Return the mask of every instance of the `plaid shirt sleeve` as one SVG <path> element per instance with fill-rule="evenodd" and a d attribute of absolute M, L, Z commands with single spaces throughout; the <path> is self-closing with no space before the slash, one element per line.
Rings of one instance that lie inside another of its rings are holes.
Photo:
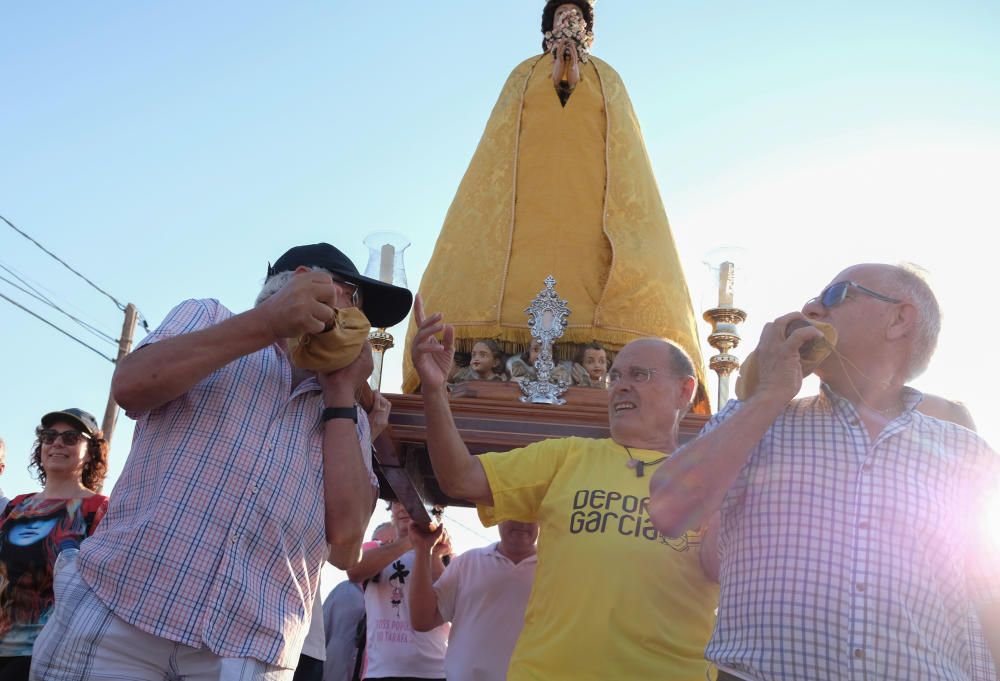
<path fill-rule="evenodd" d="M 216 299 L 190 299 L 181 302 L 170 311 L 158 327 L 144 338 L 131 352 L 135 352 L 146 346 L 167 338 L 178 336 L 205 329 L 218 323 L 229 315 Z M 145 412 L 129 410 L 125 413 L 132 419 L 137 419 Z"/>
<path fill-rule="evenodd" d="M 170 311 L 158 327 L 144 338 L 134 349 L 137 349 L 166 338 L 187 334 L 207 328 L 223 320 L 227 315 L 223 314 L 223 309 L 218 301 L 214 299 L 190 299 L 181 302 Z"/>
<path fill-rule="evenodd" d="M 741 505 L 747 486 L 749 463 L 757 449 L 759 444 L 748 457 L 747 462 L 742 468 L 738 476 L 730 487 L 725 496 L 721 507 L 721 511 L 729 511 Z M 741 410 L 744 403 L 738 400 L 731 400 L 704 425 L 699 437 L 712 432 L 728 419 Z"/>

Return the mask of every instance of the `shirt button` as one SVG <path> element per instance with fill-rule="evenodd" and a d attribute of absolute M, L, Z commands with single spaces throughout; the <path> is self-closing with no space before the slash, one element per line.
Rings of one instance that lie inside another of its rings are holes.
<path fill-rule="evenodd" d="M 238 538 L 238 534 L 236 533 L 232 533 L 230 537 L 230 540 L 231 544 L 235 544 L 237 542 Z"/>
<path fill-rule="evenodd" d="M 863 649 L 857 648 L 858 649 L 854 649 L 853 654 L 855 658 L 859 658 L 860 659 L 864 658 L 865 654 Z"/>
<path fill-rule="evenodd" d="M 256 484 L 253 484 L 250 489 L 250 493 L 253 495 L 258 493 L 259 489 Z"/>
<path fill-rule="evenodd" d="M 864 592 L 867 586 L 863 583 L 858 583 L 854 586 L 858 592 Z"/>
<path fill-rule="evenodd" d="M 871 472 L 873 468 L 873 464 L 867 463 L 862 466 L 862 471 L 865 472 Z"/>
<path fill-rule="evenodd" d="M 859 529 L 866 530 L 870 529 L 870 525 L 871 526 L 869 521 L 862 521 L 858 523 L 858 525 Z"/>

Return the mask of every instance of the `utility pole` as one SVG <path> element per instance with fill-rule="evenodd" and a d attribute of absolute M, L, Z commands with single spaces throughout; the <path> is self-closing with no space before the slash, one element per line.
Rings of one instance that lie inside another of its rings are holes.
<path fill-rule="evenodd" d="M 125 316 L 116 361 L 116 366 L 131 349 L 138 316 L 136 306 L 130 302 L 125 309 Z M 118 407 L 109 389 L 108 401 L 102 425 L 105 440 L 110 444 L 115 425 Z"/>

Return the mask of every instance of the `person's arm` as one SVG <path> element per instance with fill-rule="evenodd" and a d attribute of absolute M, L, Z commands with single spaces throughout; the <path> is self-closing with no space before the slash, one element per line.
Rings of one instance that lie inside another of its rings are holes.
<path fill-rule="evenodd" d="M 706 577 L 715 582 L 719 582 L 720 565 L 719 548 L 720 513 L 715 513 L 702 534 L 699 556 L 702 569 Z"/>
<path fill-rule="evenodd" d="M 426 420 L 426 442 L 435 475 L 443 491 L 449 496 L 488 506 L 493 504 L 492 493 L 484 470 L 479 460 L 471 455 L 460 436 L 450 410 L 446 383 L 454 352 L 454 328 L 443 324 L 441 313 L 424 318 L 422 297 L 417 294 L 414 305 L 414 314 L 418 329 L 411 346 L 412 361 L 420 379 Z M 443 343 L 437 340 L 436 333 L 443 333 Z"/>
<path fill-rule="evenodd" d="M 364 459 L 372 454 L 362 451 L 354 421 L 348 418 L 334 418 L 323 423 L 323 478 L 326 534 L 331 553 L 329 561 L 339 569 L 348 569 L 359 562 L 365 532 L 374 507 L 377 490 L 372 484 Z M 323 389 L 325 407 L 353 407 L 355 391 L 371 374 L 373 363 L 370 345 L 366 342 L 359 356 L 349 365 L 332 373 L 316 375 Z"/>
<path fill-rule="evenodd" d="M 281 338 L 320 332 L 333 315 L 332 303 L 337 292 L 329 274 L 307 271 L 297 274 L 279 291 L 255 308 L 208 328 L 160 340 L 125 356 L 118 364 L 112 379 L 112 391 L 115 401 L 128 411 L 140 412 L 152 410 L 182 395 L 214 371 L 245 355 L 255 352 Z"/>
<path fill-rule="evenodd" d="M 410 577 L 408 594 L 411 627 L 416 631 L 424 632 L 429 631 L 443 624 L 444 620 L 438 608 L 438 598 L 433 586 L 435 579 L 433 576 L 434 563 L 441 560 L 435 560 L 435 551 L 443 535 L 443 526 L 439 526 L 431 532 L 419 527 L 418 523 L 411 523 L 409 533 L 412 539 L 415 555 Z"/>
<path fill-rule="evenodd" d="M 702 435 L 680 449 L 658 468 L 650 482 L 650 516 L 659 531 L 670 537 L 681 536 L 688 530 L 706 525 L 721 505 L 727 491 L 735 481 L 753 449 L 799 390 L 803 378 L 798 350 L 806 341 L 822 336 L 813 326 L 802 327 L 785 338 L 785 327 L 790 320 L 803 317 L 798 312 L 783 316 L 765 326 L 757 350 L 761 380 L 758 388 L 738 411 L 711 432 Z"/>
<path fill-rule="evenodd" d="M 373 577 L 412 548 L 412 545 L 407 535 L 403 535 L 392 542 L 375 547 L 365 549 L 359 562 L 345 571 L 350 582 L 360 583 Z"/>

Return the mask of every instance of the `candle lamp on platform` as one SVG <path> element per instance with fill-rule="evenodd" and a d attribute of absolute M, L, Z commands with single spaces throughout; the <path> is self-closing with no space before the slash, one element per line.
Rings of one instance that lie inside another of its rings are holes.
<path fill-rule="evenodd" d="M 707 266 L 711 276 L 709 290 L 713 295 L 717 292 L 716 303 L 703 313 L 703 318 L 713 326 L 708 338 L 708 343 L 719 352 L 709 359 L 709 368 L 718 374 L 717 408 L 721 408 L 729 399 L 731 374 L 740 368 L 740 361 L 732 352 L 739 344 L 741 340 L 738 325 L 746 321 L 747 313 L 734 305 L 734 291 L 737 274 L 736 261 L 745 259 L 745 252 L 741 249 L 728 247 L 716 249 L 707 254 L 704 262 Z"/>
<path fill-rule="evenodd" d="M 376 232 L 367 236 L 363 241 L 369 250 L 369 258 L 364 274 L 369 277 L 376 278 L 385 283 L 407 288 L 407 282 L 403 257 L 405 251 L 410 245 L 410 241 L 403 235 L 391 232 Z M 371 330 L 369 337 L 373 352 L 374 369 L 369 379 L 370 388 L 380 390 L 384 353 L 394 346 L 394 338 L 384 327 Z"/>

